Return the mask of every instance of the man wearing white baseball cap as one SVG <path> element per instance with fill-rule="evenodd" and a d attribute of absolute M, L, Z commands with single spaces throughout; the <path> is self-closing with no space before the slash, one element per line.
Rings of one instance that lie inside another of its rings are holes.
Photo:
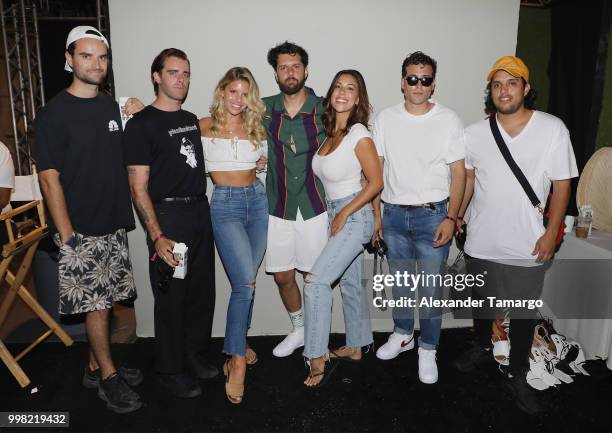
<path fill-rule="evenodd" d="M 110 48 L 109 44 L 106 38 L 95 28 L 91 26 L 78 26 L 73 28 L 68 35 L 66 42 L 66 51 L 69 52 L 70 46 L 78 40 L 80 39 L 89 38 L 101 41 L 105 44 L 108 52 Z M 67 59 L 64 68 L 67 72 L 73 72 L 72 68 Z"/>
<path fill-rule="evenodd" d="M 123 162 L 121 121 L 118 104 L 109 96 L 99 91 L 99 86 L 105 82 L 109 63 L 109 45 L 105 37 L 93 27 L 80 26 L 73 29 L 68 36 L 66 46 L 66 70 L 73 73 L 73 80 L 69 87 L 58 94 L 37 114 L 35 126 L 37 161 L 41 188 L 51 215 L 50 229 L 59 248 L 59 309 L 61 314 L 85 314 L 86 328 L 90 345 L 89 364 L 85 369 L 82 383 L 87 388 L 97 388 L 99 396 L 114 413 L 127 413 L 139 409 L 142 405 L 139 395 L 130 388 L 138 384 L 144 379 L 140 370 L 121 367 L 116 369 L 111 356 L 108 326 L 109 312 L 115 302 L 135 297 L 136 293 L 127 244 L 126 230 L 135 227 L 126 172 Z"/>

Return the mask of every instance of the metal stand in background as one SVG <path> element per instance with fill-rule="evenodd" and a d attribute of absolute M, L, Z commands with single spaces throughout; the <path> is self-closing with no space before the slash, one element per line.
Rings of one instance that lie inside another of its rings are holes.
<path fill-rule="evenodd" d="M 36 114 L 45 103 L 40 51 L 38 25 L 38 20 L 80 20 L 88 18 L 95 19 L 101 32 L 110 40 L 110 31 L 108 7 L 108 0 L 91 0 L 80 4 L 78 9 L 74 9 L 74 3 L 60 0 L 0 0 L 0 24 L 2 35 L 11 112 L 14 143 L 14 148 L 10 143 L 6 143 L 12 152 L 17 176 L 30 174 L 30 168 L 34 161 L 32 156 L 34 145 L 33 123 Z M 104 90 L 114 95 L 114 83 L 111 69 Z M 83 10 L 92 15 L 95 4 L 95 17 L 80 16 Z"/>
<path fill-rule="evenodd" d="M 44 94 L 40 54 L 36 5 L 30 0 L 0 0 L 0 19 L 4 48 L 7 80 L 11 112 L 14 142 L 15 172 L 19 175 L 29 174 L 32 163 L 33 133 L 32 127 L 35 114 L 44 104 Z"/>

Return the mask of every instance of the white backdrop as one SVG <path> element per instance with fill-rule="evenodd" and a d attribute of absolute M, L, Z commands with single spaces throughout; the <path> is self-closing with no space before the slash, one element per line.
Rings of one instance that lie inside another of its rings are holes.
<path fill-rule="evenodd" d="M 247 66 L 255 75 L 263 96 L 278 93 L 272 70 L 266 60 L 267 50 L 280 42 L 290 40 L 304 47 L 310 56 L 308 85 L 324 96 L 336 71 L 347 68 L 358 69 L 364 76 L 375 112 L 387 106 L 401 102 L 400 83 L 401 64 L 406 55 L 419 49 L 438 60 L 437 88 L 433 98 L 455 110 L 466 125 L 483 117 L 483 100 L 488 68 L 502 55 L 515 54 L 520 0 L 392 0 L 378 1 L 356 0 L 311 0 L 303 3 L 269 0 L 198 1 L 192 0 L 110 0 L 111 41 L 116 94 L 120 96 L 136 96 L 149 104 L 154 98 L 150 77 L 150 66 L 154 57 L 164 48 L 175 47 L 184 50 L 191 60 L 192 81 L 189 95 L 184 107 L 201 117 L 207 115 L 214 86 L 226 70 L 233 66 Z M 272 278 L 261 267 L 257 282 L 256 298 L 251 335 L 282 334 L 291 327 Z M 141 227 L 130 233 L 129 241 L 139 298 L 136 303 L 137 335 L 153 336 L 152 298 L 148 276 L 146 247 Z M 223 336 L 229 285 L 221 264 L 217 258 L 217 297 L 213 336 Z M 344 332 L 337 292 L 332 329 L 337 332 Z M 379 319 L 373 322 L 375 330 L 391 329 L 390 321 Z M 445 321 L 445 326 L 456 326 L 458 321 Z"/>

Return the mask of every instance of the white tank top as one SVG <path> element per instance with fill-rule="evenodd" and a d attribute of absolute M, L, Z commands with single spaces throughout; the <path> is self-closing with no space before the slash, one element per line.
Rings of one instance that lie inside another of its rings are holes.
<path fill-rule="evenodd" d="M 372 138 L 371 134 L 365 126 L 361 124 L 354 124 L 336 149 L 330 154 L 322 156 L 317 153 L 313 156 L 312 167 L 314 172 L 322 182 L 325 190 L 326 198 L 333 200 L 345 197 L 353 193 L 361 191 L 361 175 L 362 169 L 359 161 L 355 153 L 355 148 L 359 140 L 365 137 Z"/>
<path fill-rule="evenodd" d="M 267 145 L 264 140 L 261 146 L 255 150 L 253 143 L 249 140 L 236 138 L 232 139 L 221 138 L 201 137 L 205 160 L 205 164 L 207 172 L 222 171 L 249 170 L 255 168 L 257 159 L 267 154 Z"/>

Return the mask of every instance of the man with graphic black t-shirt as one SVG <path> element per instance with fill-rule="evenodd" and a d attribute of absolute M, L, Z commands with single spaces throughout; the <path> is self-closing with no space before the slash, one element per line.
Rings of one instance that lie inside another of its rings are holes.
<path fill-rule="evenodd" d="M 87 334 L 90 345 L 89 366 L 85 368 L 82 384 L 87 388 L 97 388 L 99 397 L 106 402 L 108 409 L 118 413 L 132 412 L 143 406 L 139 396 L 129 387 L 138 385 L 143 379 L 141 371 L 123 367 L 115 368 L 110 351 L 108 316 L 114 302 L 134 297 L 136 292 L 127 245 L 126 230 L 134 227 L 127 176 L 123 160 L 122 137 L 119 107 L 111 97 L 98 92 L 98 86 L 105 81 L 108 65 L 108 42 L 98 30 L 89 26 L 78 26 L 69 33 L 66 44 L 66 70 L 73 73 L 73 80 L 70 86 L 52 99 L 37 115 L 35 124 L 39 177 L 42 191 L 51 216 L 50 227 L 59 248 L 59 309 L 61 314 L 85 313 Z"/>
<path fill-rule="evenodd" d="M 154 314 L 156 340 L 155 355 L 155 366 L 161 384 L 173 395 L 184 398 L 196 397 L 202 392 L 196 378 L 212 378 L 218 374 L 217 369 L 204 361 L 202 354 L 210 340 L 215 299 L 213 236 L 208 201 L 205 194 L 206 184 L 203 153 L 197 116 L 181 109 L 189 88 L 190 65 L 185 52 L 171 47 L 162 51 L 155 59 L 151 67 L 151 77 L 156 95 L 156 100 L 127 123 L 125 134 L 126 161 L 133 200 L 148 234 L 147 241 L 151 258 L 149 269 L 152 288 L 155 300 Z M 172 250 L 176 242 L 184 243 L 188 248 L 187 274 L 184 279 L 174 278 L 172 269 L 179 264 Z"/>

